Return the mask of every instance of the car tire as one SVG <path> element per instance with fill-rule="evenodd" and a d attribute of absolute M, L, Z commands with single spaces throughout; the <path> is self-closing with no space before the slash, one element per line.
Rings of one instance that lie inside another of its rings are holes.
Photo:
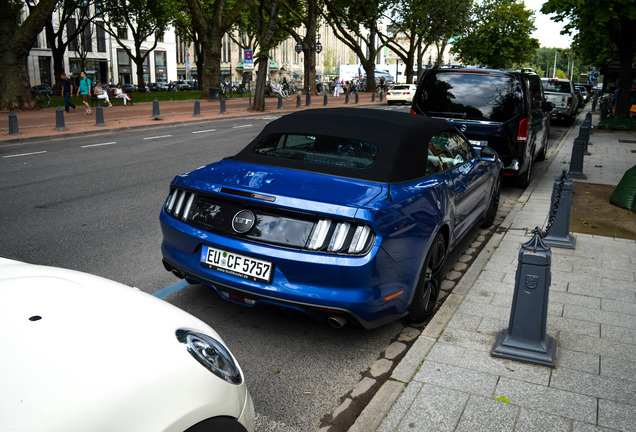
<path fill-rule="evenodd" d="M 529 163 L 527 169 L 521 174 L 515 178 L 515 186 L 519 188 L 525 189 L 530 184 L 532 175 L 533 161 L 533 156 L 529 156 Z M 530 153 L 533 155 L 535 152 Z"/>
<path fill-rule="evenodd" d="M 500 201 L 501 185 L 502 181 L 501 176 L 498 176 L 493 186 L 489 205 L 487 209 L 485 218 L 482 224 L 482 228 L 487 228 L 493 225 L 495 221 Z"/>
<path fill-rule="evenodd" d="M 415 291 L 413 298 L 409 307 L 409 320 L 413 322 L 423 322 L 430 317 L 436 306 L 441 284 L 442 269 L 446 258 L 446 243 L 443 235 L 439 232 L 435 237 L 427 254 Z"/>

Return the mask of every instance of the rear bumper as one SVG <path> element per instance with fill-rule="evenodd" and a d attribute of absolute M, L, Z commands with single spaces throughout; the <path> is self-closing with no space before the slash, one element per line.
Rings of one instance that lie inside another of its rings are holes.
<path fill-rule="evenodd" d="M 164 239 L 161 248 L 165 267 L 180 277 L 192 282 L 211 286 L 224 298 L 247 306 L 272 305 L 301 311 L 322 322 L 334 314 L 344 315 L 367 328 L 375 328 L 406 315 L 421 264 L 419 257 L 400 262 L 395 261 L 377 245 L 365 257 L 345 257 L 309 253 L 244 242 L 200 231 L 178 221 L 162 213 L 161 224 Z M 200 264 L 201 249 L 204 244 L 256 258 L 274 263 L 273 281 L 269 284 L 217 271 Z"/>

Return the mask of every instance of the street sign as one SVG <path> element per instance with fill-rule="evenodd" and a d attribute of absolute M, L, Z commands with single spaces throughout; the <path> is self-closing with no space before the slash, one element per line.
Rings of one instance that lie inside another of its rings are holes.
<path fill-rule="evenodd" d="M 253 50 L 244 50 L 244 70 L 252 70 L 254 69 Z"/>

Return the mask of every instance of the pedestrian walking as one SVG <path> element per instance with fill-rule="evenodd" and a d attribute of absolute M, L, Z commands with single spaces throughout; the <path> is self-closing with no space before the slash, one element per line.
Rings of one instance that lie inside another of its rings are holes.
<path fill-rule="evenodd" d="M 80 78 L 79 87 L 77 92 L 77 96 L 82 96 L 82 102 L 86 108 L 85 114 L 88 115 L 92 113 L 92 111 L 88 102 L 88 98 L 92 92 L 92 84 L 90 79 L 86 75 L 85 71 L 80 71 Z"/>
<path fill-rule="evenodd" d="M 65 104 L 65 109 L 66 113 L 70 113 L 69 112 L 72 107 L 75 113 L 76 105 L 75 105 L 69 101 L 73 93 L 73 85 L 72 80 L 65 74 L 61 74 L 62 86 L 62 91 L 61 95 L 63 96 Z"/>
<path fill-rule="evenodd" d="M 340 93 L 341 83 L 338 76 L 335 78 L 334 87 L 334 97 L 339 97 Z"/>

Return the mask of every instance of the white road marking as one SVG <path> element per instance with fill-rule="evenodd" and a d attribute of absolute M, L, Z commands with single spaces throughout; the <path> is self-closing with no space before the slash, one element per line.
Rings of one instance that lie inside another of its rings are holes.
<path fill-rule="evenodd" d="M 165 135 L 161 136 L 147 137 L 143 138 L 145 140 L 159 139 L 162 138 L 170 137 L 173 135 Z"/>
<path fill-rule="evenodd" d="M 248 125 L 238 125 L 233 127 L 233 129 L 244 128 L 248 127 L 252 127 L 252 125 L 250 124 Z"/>
<path fill-rule="evenodd" d="M 209 130 L 193 131 L 192 134 L 197 134 L 201 133 L 214 132 L 217 130 L 215 129 L 211 129 Z"/>
<path fill-rule="evenodd" d="M 107 142 L 103 143 L 100 143 L 88 145 L 81 146 L 81 148 L 86 148 L 104 146 L 109 145 L 116 144 L 116 142 Z"/>
<path fill-rule="evenodd" d="M 46 151 L 38 151 L 40 152 L 35 152 L 19 154 L 9 155 L 3 156 L 3 158 L 9 158 L 27 156 L 41 154 L 46 153 Z"/>

